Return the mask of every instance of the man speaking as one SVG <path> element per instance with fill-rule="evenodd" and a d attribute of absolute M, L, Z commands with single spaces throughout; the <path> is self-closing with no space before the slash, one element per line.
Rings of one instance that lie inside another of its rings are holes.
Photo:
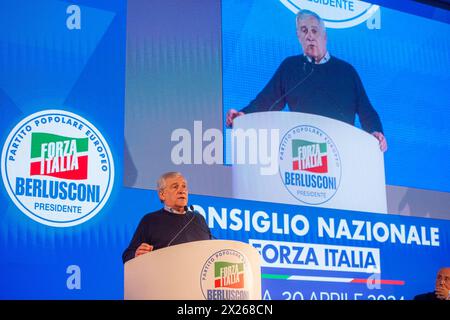
<path fill-rule="evenodd" d="M 178 172 L 169 172 L 164 174 L 158 179 L 157 188 L 159 199 L 164 204 L 164 208 L 152 213 L 147 214 L 141 220 L 128 247 L 123 253 L 122 258 L 124 263 L 133 258 L 151 251 L 177 244 L 195 241 L 212 239 L 212 236 L 204 218 L 200 215 L 188 210 L 187 206 L 188 200 L 188 190 L 187 183 L 183 176 Z"/>

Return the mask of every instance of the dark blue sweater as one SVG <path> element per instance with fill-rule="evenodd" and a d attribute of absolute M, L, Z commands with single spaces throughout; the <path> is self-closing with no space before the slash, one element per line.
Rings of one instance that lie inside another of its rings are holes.
<path fill-rule="evenodd" d="M 190 212 L 185 214 L 177 214 L 161 209 L 162 210 L 147 214 L 142 218 L 127 249 L 123 253 L 122 258 L 124 263 L 130 259 L 134 258 L 136 249 L 143 243 L 153 245 L 155 250 L 166 247 L 173 240 L 172 245 L 194 241 L 211 239 L 211 234 L 204 218 L 199 214 L 194 214 Z M 190 224 L 176 237 L 177 233 L 188 223 Z"/>
<path fill-rule="evenodd" d="M 353 66 L 337 58 L 332 56 L 329 61 L 323 64 L 310 64 L 304 55 L 299 55 L 286 58 L 281 64 L 269 82 L 251 103 L 240 111 L 248 113 L 270 110 L 275 111 L 282 110 L 286 103 L 291 111 L 301 112 L 321 115 L 354 125 L 355 115 L 358 114 L 363 129 L 370 133 L 376 131 L 383 132 L 381 121 L 368 98 L 360 78 Z M 308 78 L 277 103 L 273 104 L 306 77 Z M 308 76 L 312 69 L 312 73 Z"/>

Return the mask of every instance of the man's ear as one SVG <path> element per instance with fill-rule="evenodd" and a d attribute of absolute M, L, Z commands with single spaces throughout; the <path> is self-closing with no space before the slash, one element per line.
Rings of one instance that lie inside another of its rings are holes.
<path fill-rule="evenodd" d="M 158 192 L 159 199 L 160 199 L 162 203 L 165 199 L 164 191 L 162 190 Z"/>

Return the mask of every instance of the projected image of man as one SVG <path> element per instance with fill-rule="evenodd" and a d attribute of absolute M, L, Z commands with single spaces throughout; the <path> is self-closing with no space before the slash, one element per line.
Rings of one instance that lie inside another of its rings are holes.
<path fill-rule="evenodd" d="M 387 142 L 383 133 L 383 128 L 378 114 L 373 107 L 369 100 L 360 78 L 353 66 L 346 62 L 330 54 L 327 49 L 327 35 L 323 20 L 314 11 L 302 10 L 296 15 L 297 35 L 303 51 L 302 55 L 292 56 L 285 59 L 278 68 L 273 76 L 263 89 L 250 104 L 241 110 L 230 109 L 227 113 L 226 120 L 226 125 L 231 128 L 234 118 L 248 113 L 266 111 L 278 111 L 283 109 L 286 104 L 291 111 L 315 114 L 335 119 L 354 125 L 357 113 L 363 129 L 371 134 L 378 140 L 381 151 L 385 152 L 387 148 Z"/>

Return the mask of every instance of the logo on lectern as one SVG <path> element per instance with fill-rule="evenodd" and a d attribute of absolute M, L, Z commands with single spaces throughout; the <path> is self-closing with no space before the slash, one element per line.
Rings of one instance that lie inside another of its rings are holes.
<path fill-rule="evenodd" d="M 331 199 L 335 194 L 339 187 L 341 176 L 341 163 L 338 151 L 334 143 L 328 135 L 320 129 L 309 125 L 302 125 L 290 129 L 281 140 L 279 151 L 279 172 L 282 181 L 289 193 L 301 202 L 312 205 L 321 204 Z"/>
<path fill-rule="evenodd" d="M 4 185 L 9 195 L 18 208 L 30 218 L 45 225 L 60 227 L 66 227 L 78 225 L 90 219 L 100 211 L 107 201 L 111 192 L 114 180 L 114 165 L 110 149 L 102 134 L 87 120 L 73 113 L 62 110 L 45 110 L 30 115 L 18 123 L 10 133 L 4 145 L 1 160 L 1 168 Z"/>
<path fill-rule="evenodd" d="M 204 265 L 201 274 L 201 286 L 204 297 L 208 300 L 246 300 L 250 299 L 249 294 L 249 285 L 251 284 L 250 273 L 247 272 L 248 266 L 248 261 L 244 255 L 237 251 L 229 249 L 225 249 L 215 253 L 210 257 Z"/>

